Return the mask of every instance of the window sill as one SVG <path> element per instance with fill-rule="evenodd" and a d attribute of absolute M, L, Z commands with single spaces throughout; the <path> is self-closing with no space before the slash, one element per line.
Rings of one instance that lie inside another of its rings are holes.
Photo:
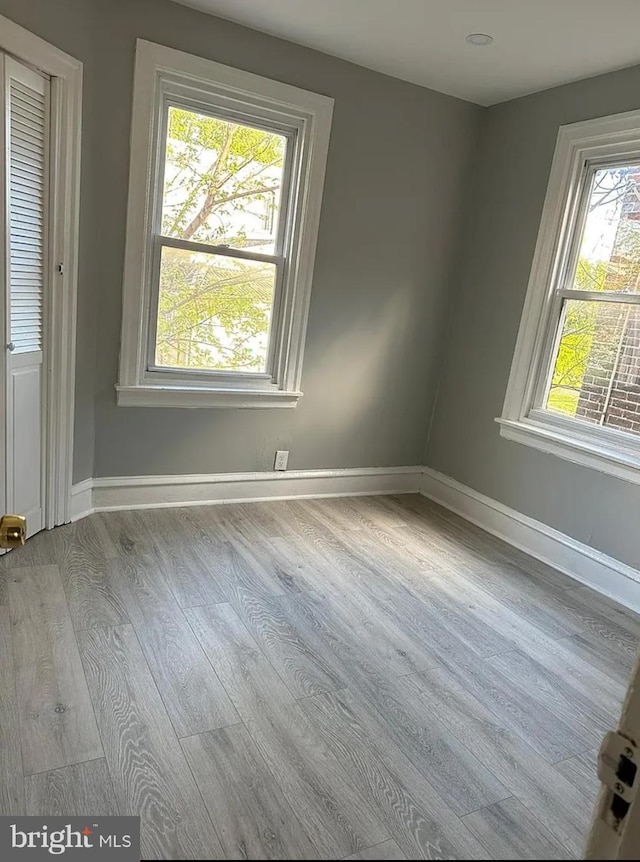
<path fill-rule="evenodd" d="M 608 446 L 603 445 L 602 441 L 581 437 L 563 430 L 529 420 L 514 420 L 498 417 L 495 421 L 499 423 L 501 436 L 512 441 L 527 445 L 572 462 L 633 483 L 640 484 L 640 457 L 628 452 L 613 449 Z"/>
<path fill-rule="evenodd" d="M 124 386 L 116 385 L 118 406 L 161 407 L 204 408 L 295 408 L 303 393 L 298 391 L 265 390 L 250 389 L 178 387 L 151 385 Z"/>

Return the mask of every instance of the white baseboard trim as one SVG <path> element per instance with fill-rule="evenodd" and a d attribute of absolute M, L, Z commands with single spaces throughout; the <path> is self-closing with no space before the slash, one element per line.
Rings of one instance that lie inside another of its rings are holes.
<path fill-rule="evenodd" d="M 89 479 L 74 486 L 72 492 L 71 519 L 75 521 L 95 511 L 220 504 L 232 502 L 254 502 L 267 500 L 402 493 L 418 493 L 421 486 L 422 467 L 418 466 L 399 467 L 214 474 L 118 477 Z"/>
<path fill-rule="evenodd" d="M 77 521 L 93 513 L 94 509 L 93 502 L 93 484 L 94 480 L 90 478 L 83 481 L 72 486 L 70 512 L 70 517 L 72 522 Z"/>
<path fill-rule="evenodd" d="M 579 582 L 589 587 L 640 613 L 640 572 L 633 568 L 601 552 L 472 489 L 443 474 L 424 467 L 421 493 L 425 496 L 519 549 L 565 573 Z"/>

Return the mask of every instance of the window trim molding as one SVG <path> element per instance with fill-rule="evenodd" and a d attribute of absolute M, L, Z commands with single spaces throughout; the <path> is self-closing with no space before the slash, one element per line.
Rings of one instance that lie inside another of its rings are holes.
<path fill-rule="evenodd" d="M 586 161 L 640 154 L 640 110 L 562 126 L 559 130 L 519 329 L 502 412 L 496 419 L 503 437 L 631 482 L 640 483 L 640 438 L 637 444 L 622 432 L 589 424 L 534 408 L 536 391 L 540 385 L 541 365 L 545 360 L 545 349 L 548 345 L 550 317 L 554 308 L 554 290 L 571 252 L 572 226 L 579 210 Z"/>
<path fill-rule="evenodd" d="M 115 388 L 119 406 L 258 407 L 295 407 L 301 395 L 302 365 L 334 99 L 140 39 L 137 43 L 131 134 L 131 150 L 119 378 Z M 244 375 L 225 372 L 199 375 L 167 369 L 149 369 L 148 354 L 153 253 L 154 201 L 159 149 L 160 110 L 167 95 L 182 86 L 188 99 L 198 93 L 253 107 L 298 127 L 297 179 L 299 194 L 292 207 L 290 228 L 294 235 L 285 274 L 280 305 L 280 329 L 273 356 L 273 375 Z"/>

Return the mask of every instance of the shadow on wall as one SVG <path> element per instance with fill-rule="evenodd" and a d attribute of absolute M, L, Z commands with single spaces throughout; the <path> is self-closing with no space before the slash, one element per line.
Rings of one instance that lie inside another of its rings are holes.
<path fill-rule="evenodd" d="M 355 426 L 365 418 L 377 414 L 385 405 L 380 403 L 380 388 L 383 381 L 398 374 L 400 370 L 392 365 L 399 344 L 412 335 L 411 291 L 398 289 L 396 297 L 389 297 L 381 311 L 376 302 L 375 310 L 363 311 L 346 332 L 342 326 L 339 334 L 322 344 L 322 352 L 312 356 L 309 350 L 304 363 L 310 369 L 303 377 L 303 391 L 313 396 L 314 410 L 307 418 L 305 410 L 300 410 L 305 417 L 300 424 L 312 423 L 314 431 L 335 434 L 348 432 L 349 426 Z M 373 426 L 370 430 L 374 435 L 377 431 Z"/>

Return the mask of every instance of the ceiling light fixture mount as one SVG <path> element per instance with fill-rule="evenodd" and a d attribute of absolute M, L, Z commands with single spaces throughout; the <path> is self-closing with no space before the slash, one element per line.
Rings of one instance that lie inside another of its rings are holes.
<path fill-rule="evenodd" d="M 479 33 L 473 33 L 466 36 L 465 38 L 468 43 L 475 46 L 487 46 L 493 43 L 493 37 L 487 34 Z"/>

